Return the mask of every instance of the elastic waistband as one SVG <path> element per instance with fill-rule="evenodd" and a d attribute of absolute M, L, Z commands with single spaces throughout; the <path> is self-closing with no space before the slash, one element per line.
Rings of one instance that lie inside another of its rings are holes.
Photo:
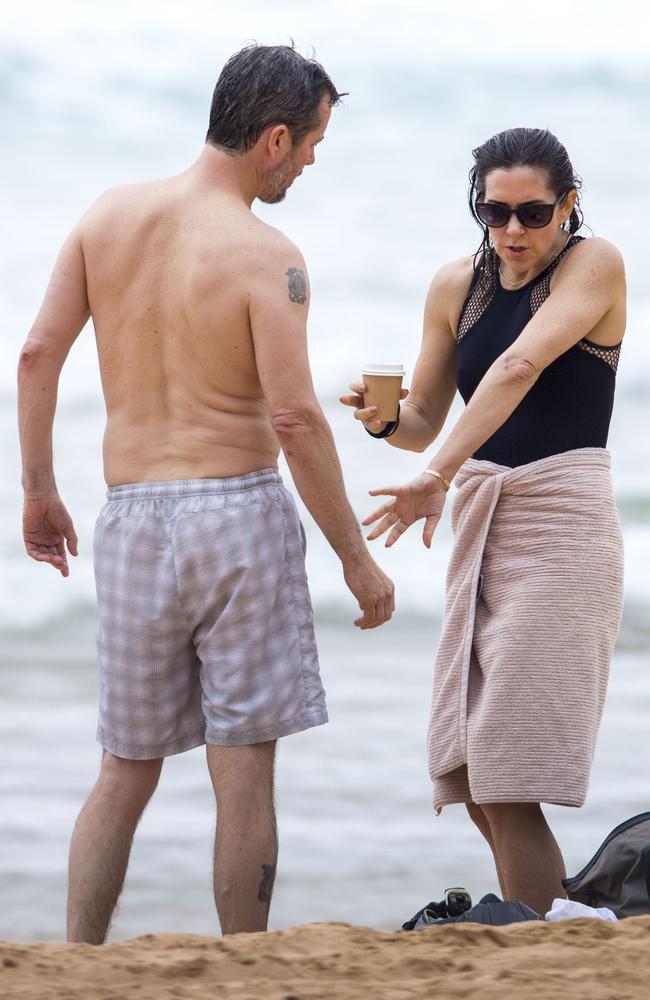
<path fill-rule="evenodd" d="M 198 495 L 212 495 L 239 492 L 267 485 L 282 485 L 282 480 L 277 469 L 269 469 L 255 470 L 240 476 L 224 478 L 194 479 L 126 484 L 107 488 L 107 501 L 134 499 L 176 497 Z"/>

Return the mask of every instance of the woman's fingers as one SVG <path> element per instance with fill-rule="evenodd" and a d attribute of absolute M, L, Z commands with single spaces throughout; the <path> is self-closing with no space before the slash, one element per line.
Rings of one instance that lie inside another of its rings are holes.
<path fill-rule="evenodd" d="M 366 390 L 366 385 L 361 382 L 352 382 L 349 387 L 355 395 L 344 394 L 339 397 L 340 401 L 346 405 L 350 406 L 363 407 L 364 403 L 363 395 Z"/>
<path fill-rule="evenodd" d="M 348 406 L 355 407 L 354 418 L 359 421 L 364 423 L 372 432 L 378 432 L 384 426 L 384 422 L 375 418 L 378 411 L 378 406 L 364 407 L 364 400 L 362 395 L 344 395 L 339 396 L 341 404 Z"/>
<path fill-rule="evenodd" d="M 354 418 L 365 423 L 372 421 L 382 423 L 376 420 L 376 415 L 378 411 L 378 406 L 372 406 L 354 410 Z"/>
<path fill-rule="evenodd" d="M 408 525 L 399 520 L 392 526 L 392 529 L 385 543 L 385 547 L 391 547 L 407 529 Z"/>
<path fill-rule="evenodd" d="M 385 487 L 367 491 L 372 496 L 383 496 L 381 495 L 391 496 L 397 498 L 401 491 L 401 487 Z"/>
<path fill-rule="evenodd" d="M 378 406 L 363 407 L 363 397 L 341 395 L 340 402 L 347 406 L 352 406 L 356 407 L 353 415 L 355 419 L 363 423 L 370 430 L 374 433 L 378 433 L 385 425 L 384 421 L 376 418 Z"/>
<path fill-rule="evenodd" d="M 396 517 L 398 516 L 391 512 L 385 515 L 370 533 L 367 537 L 368 540 L 374 540 L 379 537 L 396 524 Z"/>
<path fill-rule="evenodd" d="M 348 406 L 362 407 L 364 402 L 363 396 L 357 395 L 352 395 L 344 394 L 339 397 L 341 403 Z"/>
<path fill-rule="evenodd" d="M 365 384 L 360 382 L 354 382 L 349 385 L 353 395 L 347 394 L 342 394 L 339 398 L 340 402 L 347 406 L 353 406 L 360 408 L 364 408 L 364 394 L 367 388 Z M 409 394 L 409 390 L 403 387 L 400 391 L 400 400 L 406 399 Z"/>
<path fill-rule="evenodd" d="M 392 500 L 387 502 L 371 514 L 366 517 L 362 522 L 363 526 L 368 526 L 381 517 L 389 513 L 393 512 L 396 500 Z"/>
<path fill-rule="evenodd" d="M 430 548 L 434 532 L 439 520 L 439 516 L 431 515 L 425 518 L 425 522 L 423 530 L 423 541 L 426 547 Z"/>

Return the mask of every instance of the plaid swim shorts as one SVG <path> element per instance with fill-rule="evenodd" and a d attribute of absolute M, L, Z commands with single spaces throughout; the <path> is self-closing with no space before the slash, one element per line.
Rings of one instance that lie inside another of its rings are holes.
<path fill-rule="evenodd" d="M 94 559 L 97 594 L 97 641 L 100 695 L 98 740 L 111 754 L 130 759 L 155 759 L 207 743 L 225 746 L 247 745 L 271 740 L 327 722 L 324 691 L 320 679 L 311 605 L 304 563 L 304 534 L 292 496 L 283 485 L 277 470 L 267 469 L 232 478 L 133 484 L 110 488 L 95 527 Z"/>

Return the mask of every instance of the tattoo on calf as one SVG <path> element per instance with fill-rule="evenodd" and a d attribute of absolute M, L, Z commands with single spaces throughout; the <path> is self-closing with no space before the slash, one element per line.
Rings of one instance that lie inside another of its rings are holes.
<path fill-rule="evenodd" d="M 259 885 L 257 898 L 260 903 L 270 903 L 272 894 L 276 870 L 276 866 L 263 864 L 262 866 L 262 878 Z"/>
<path fill-rule="evenodd" d="M 291 301 L 300 304 L 305 304 L 307 296 L 307 291 L 305 275 L 301 269 L 296 267 L 290 267 L 286 273 L 288 277 L 288 287 L 289 297 Z"/>

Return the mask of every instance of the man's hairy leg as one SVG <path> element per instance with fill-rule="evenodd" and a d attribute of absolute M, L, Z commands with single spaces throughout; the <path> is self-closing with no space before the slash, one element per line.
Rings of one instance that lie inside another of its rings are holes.
<path fill-rule="evenodd" d="M 124 882 L 134 832 L 145 807 L 157 785 L 163 763 L 162 759 L 135 761 L 118 758 L 105 750 L 98 780 L 78 818 L 72 836 L 69 861 L 68 924 L 68 941 L 100 944 L 104 942 L 114 910 Z"/>
<path fill-rule="evenodd" d="M 217 801 L 217 824 L 214 861 L 214 895 L 223 934 L 266 930 L 276 868 L 278 847 L 273 796 L 273 780 L 275 741 L 248 746 L 223 748 L 212 745 L 207 747 L 207 761 Z"/>

